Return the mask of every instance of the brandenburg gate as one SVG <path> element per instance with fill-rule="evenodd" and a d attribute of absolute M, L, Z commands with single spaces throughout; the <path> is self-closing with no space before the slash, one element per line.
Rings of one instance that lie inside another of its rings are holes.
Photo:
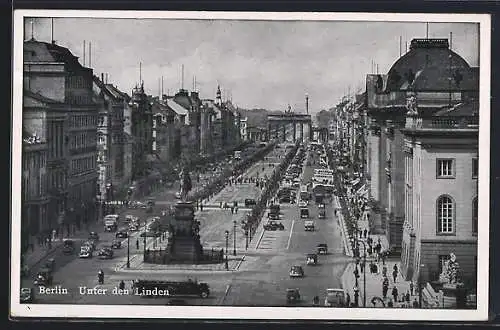
<path fill-rule="evenodd" d="M 312 126 L 311 115 L 307 114 L 299 114 L 291 112 L 286 112 L 283 114 L 272 114 L 268 115 L 268 139 L 276 139 L 282 142 L 298 142 L 296 141 L 306 142 L 312 139 Z"/>

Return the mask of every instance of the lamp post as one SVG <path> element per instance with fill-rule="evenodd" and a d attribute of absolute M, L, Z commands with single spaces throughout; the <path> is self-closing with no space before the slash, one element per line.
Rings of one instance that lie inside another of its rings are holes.
<path fill-rule="evenodd" d="M 366 270 L 367 272 L 366 265 L 366 245 L 364 241 L 360 240 L 358 242 L 363 244 L 364 251 L 363 262 L 363 307 L 366 307 Z"/>
<path fill-rule="evenodd" d="M 126 267 L 129 268 L 130 268 L 130 234 L 127 230 L 127 262 Z"/>
<path fill-rule="evenodd" d="M 227 229 L 225 232 L 226 243 L 225 260 L 225 269 L 228 270 L 228 244 L 229 232 Z"/>
<path fill-rule="evenodd" d="M 236 220 L 233 220 L 233 256 L 236 256 Z"/>

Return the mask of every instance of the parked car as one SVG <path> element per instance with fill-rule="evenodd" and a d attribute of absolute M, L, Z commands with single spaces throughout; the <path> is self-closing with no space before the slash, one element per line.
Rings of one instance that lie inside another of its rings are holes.
<path fill-rule="evenodd" d="M 299 203 L 299 207 L 303 208 L 307 208 L 308 204 L 308 201 L 304 200 L 300 200 Z"/>
<path fill-rule="evenodd" d="M 284 230 L 284 226 L 281 222 L 277 222 L 273 220 L 271 220 L 264 224 L 264 230 L 276 231 L 277 230 Z"/>
<path fill-rule="evenodd" d="M 300 208 L 299 215 L 300 213 L 300 218 L 309 218 L 309 209 L 307 208 Z"/>
<path fill-rule="evenodd" d="M 115 236 L 117 238 L 126 238 L 128 237 L 128 233 L 125 231 L 120 231 L 116 233 Z"/>
<path fill-rule="evenodd" d="M 63 253 L 69 255 L 74 253 L 75 247 L 74 241 L 70 240 L 64 240 L 63 245 Z"/>
<path fill-rule="evenodd" d="M 103 248 L 101 248 L 98 253 L 99 259 L 112 259 L 114 254 L 113 250 L 111 248 L 105 247 Z"/>
<path fill-rule="evenodd" d="M 317 252 L 318 254 L 322 254 L 324 255 L 328 254 L 328 249 L 327 244 L 323 243 L 317 245 Z"/>
<path fill-rule="evenodd" d="M 305 231 L 315 231 L 315 226 L 314 221 L 310 220 L 308 220 L 304 222 L 304 225 Z"/>
<path fill-rule="evenodd" d="M 34 281 L 34 285 L 39 286 L 46 286 L 51 285 L 53 281 L 53 277 L 52 272 L 51 270 L 45 267 L 39 270 L 36 276 Z"/>
<path fill-rule="evenodd" d="M 115 239 L 115 240 L 112 241 L 111 248 L 114 249 L 120 249 L 122 246 L 121 241 Z"/>
<path fill-rule="evenodd" d="M 253 206 L 256 205 L 256 201 L 253 199 L 245 199 L 244 204 L 245 202 L 245 207 Z"/>
<path fill-rule="evenodd" d="M 33 303 L 34 301 L 34 290 L 31 288 L 21 288 L 20 293 L 20 303 Z"/>
<path fill-rule="evenodd" d="M 93 250 L 90 248 L 86 246 L 82 246 L 80 250 L 79 257 L 80 258 L 92 258 L 93 256 Z"/>
<path fill-rule="evenodd" d="M 292 266 L 289 272 L 289 276 L 292 278 L 293 278 L 300 277 L 298 278 L 304 277 L 304 271 L 302 267 L 297 265 L 293 265 L 295 266 Z"/>
<path fill-rule="evenodd" d="M 342 289 L 334 289 L 330 288 L 326 290 L 326 295 L 324 303 L 325 308 L 326 307 L 345 307 L 346 303 L 345 298 L 345 291 Z"/>
<path fill-rule="evenodd" d="M 306 265 L 317 265 L 318 261 L 318 257 L 317 254 L 310 253 L 312 254 L 307 254 L 306 259 Z"/>
<path fill-rule="evenodd" d="M 295 289 L 290 288 L 286 290 L 286 297 L 287 303 L 296 303 L 300 301 L 301 299 L 300 293 L 298 288 L 293 288 Z"/>

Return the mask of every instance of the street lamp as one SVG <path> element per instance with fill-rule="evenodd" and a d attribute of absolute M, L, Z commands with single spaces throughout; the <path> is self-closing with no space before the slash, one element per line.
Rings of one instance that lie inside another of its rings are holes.
<path fill-rule="evenodd" d="M 126 267 L 129 268 L 130 268 L 130 234 L 127 230 L 127 262 Z"/>
<path fill-rule="evenodd" d="M 366 264 L 366 245 L 364 241 L 360 240 L 357 242 L 363 244 L 364 251 L 363 262 L 363 303 L 363 307 L 366 307 L 366 271 L 367 273 Z"/>
<path fill-rule="evenodd" d="M 227 229 L 225 232 L 226 245 L 225 258 L 225 269 L 228 270 L 228 244 L 229 232 Z"/>
<path fill-rule="evenodd" d="M 236 256 L 236 220 L 233 220 L 233 255 Z"/>

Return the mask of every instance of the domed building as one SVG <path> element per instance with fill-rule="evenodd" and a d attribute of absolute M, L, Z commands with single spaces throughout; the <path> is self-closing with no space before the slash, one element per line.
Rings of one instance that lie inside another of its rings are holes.
<path fill-rule="evenodd" d="M 367 145 L 364 165 L 369 191 L 369 216 L 371 234 L 381 235 L 383 248 L 401 256 L 401 270 L 406 280 L 435 280 L 445 257 L 452 251 L 464 263 L 463 276 L 471 280 L 475 274 L 476 237 L 477 225 L 473 225 L 474 199 L 477 204 L 477 176 L 479 71 L 477 67 L 472 67 L 458 54 L 451 50 L 447 39 L 412 39 L 409 51 L 398 59 L 386 74 L 367 74 L 365 109 L 365 138 Z M 425 269 L 421 269 L 420 264 L 425 264 Z"/>

